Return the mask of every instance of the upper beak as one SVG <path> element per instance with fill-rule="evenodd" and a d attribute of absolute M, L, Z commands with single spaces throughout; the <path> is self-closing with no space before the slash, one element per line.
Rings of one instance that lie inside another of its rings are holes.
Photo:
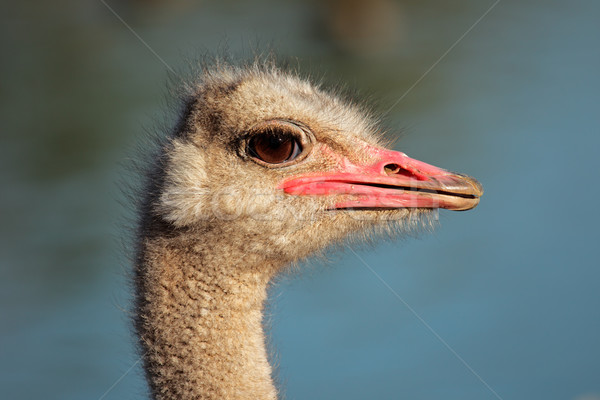
<path fill-rule="evenodd" d="M 309 174 L 285 180 L 280 185 L 284 192 L 293 195 L 336 196 L 336 202 L 332 208 L 339 209 L 358 208 L 362 209 L 381 208 L 441 208 L 458 211 L 471 209 L 477 206 L 483 191 L 482 185 L 474 179 L 465 175 L 450 172 L 408 157 L 404 153 L 368 146 L 367 150 L 377 161 L 369 165 L 362 165 L 351 162 L 345 157 L 338 169 L 321 173 Z"/>

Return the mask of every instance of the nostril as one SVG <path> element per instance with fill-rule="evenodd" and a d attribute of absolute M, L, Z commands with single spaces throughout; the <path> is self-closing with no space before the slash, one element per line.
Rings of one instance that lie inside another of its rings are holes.
<path fill-rule="evenodd" d="M 416 171 L 409 170 L 398 165 L 400 164 L 390 163 L 383 166 L 383 170 L 386 175 L 398 177 L 401 176 L 413 179 L 422 180 L 426 180 L 427 178 Z"/>
<path fill-rule="evenodd" d="M 395 164 L 391 163 L 393 164 L 388 164 L 384 166 L 384 172 L 388 175 L 395 175 L 399 174 L 402 169 L 398 164 Z"/>

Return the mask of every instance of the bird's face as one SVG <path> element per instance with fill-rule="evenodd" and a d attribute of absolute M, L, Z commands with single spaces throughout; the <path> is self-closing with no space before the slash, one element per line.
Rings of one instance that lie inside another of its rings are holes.
<path fill-rule="evenodd" d="M 263 73 L 230 83 L 227 90 L 207 90 L 184 125 L 190 127 L 186 135 L 174 139 L 168 152 L 169 162 L 160 207 L 163 217 L 177 226 L 216 226 L 242 241 L 241 245 L 251 246 L 247 238 L 262 238 L 260 249 L 268 249 L 279 255 L 285 254 L 291 261 L 366 228 L 401 223 L 412 216 L 434 209 L 466 210 L 476 206 L 482 193 L 482 186 L 473 179 L 410 158 L 405 154 L 379 146 L 374 125 L 360 110 L 295 78 Z"/>

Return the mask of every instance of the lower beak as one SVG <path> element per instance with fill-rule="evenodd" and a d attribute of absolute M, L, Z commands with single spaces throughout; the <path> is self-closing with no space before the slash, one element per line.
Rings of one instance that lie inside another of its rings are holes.
<path fill-rule="evenodd" d="M 367 150 L 379 160 L 372 165 L 356 165 L 345 158 L 341 168 L 333 171 L 305 175 L 285 180 L 279 186 L 289 195 L 335 196 L 334 209 L 386 209 L 409 208 L 441 208 L 458 211 L 471 209 L 477 206 L 483 191 L 482 186 L 474 179 L 465 175 L 453 173 L 408 157 L 404 153 L 377 148 L 369 146 Z"/>

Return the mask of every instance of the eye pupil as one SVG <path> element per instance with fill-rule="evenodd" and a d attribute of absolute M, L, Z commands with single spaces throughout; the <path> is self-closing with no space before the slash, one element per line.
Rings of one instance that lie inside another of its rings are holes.
<path fill-rule="evenodd" d="M 270 131 L 255 134 L 249 142 L 248 147 L 250 155 L 259 159 L 264 162 L 271 164 L 279 164 L 293 160 L 302 151 L 298 139 L 293 135 L 286 132 Z"/>

